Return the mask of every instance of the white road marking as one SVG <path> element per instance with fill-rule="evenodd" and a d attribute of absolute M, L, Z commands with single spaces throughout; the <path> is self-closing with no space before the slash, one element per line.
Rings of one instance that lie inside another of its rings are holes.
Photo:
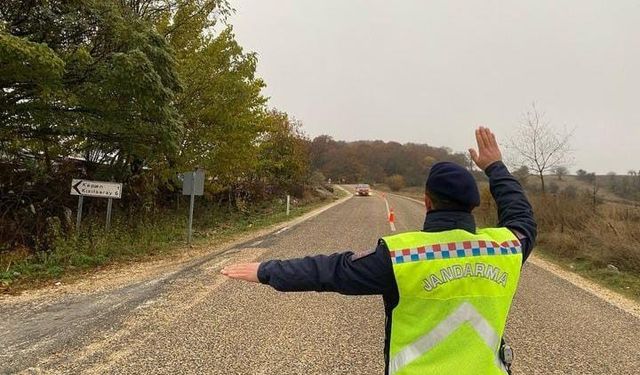
<path fill-rule="evenodd" d="M 398 197 L 403 198 L 414 202 L 419 204 L 423 206 L 424 204 L 424 202 L 417 199 L 401 195 L 389 193 L 387 193 L 396 197 Z"/>
<path fill-rule="evenodd" d="M 393 222 L 389 221 L 390 215 L 391 213 L 388 201 L 385 195 L 383 198 L 385 202 L 387 214 L 387 221 L 389 222 L 390 228 L 392 232 L 395 232 L 396 230 L 395 224 Z"/>
<path fill-rule="evenodd" d="M 274 233 L 274 235 L 277 235 L 282 233 L 290 228 L 291 227 L 286 227 L 282 228 Z"/>
<path fill-rule="evenodd" d="M 157 299 L 150 299 L 139 305 L 134 309 L 144 309 L 148 307 L 149 307 L 157 302 Z"/>

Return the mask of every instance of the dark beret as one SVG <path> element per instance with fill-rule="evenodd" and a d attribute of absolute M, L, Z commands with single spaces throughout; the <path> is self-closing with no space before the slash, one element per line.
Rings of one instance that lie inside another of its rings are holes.
<path fill-rule="evenodd" d="M 438 162 L 431 167 L 426 183 L 426 189 L 430 192 L 434 193 L 443 198 L 453 201 L 471 209 L 480 205 L 480 197 L 477 184 L 472 174 L 465 168 L 457 164 L 450 162 Z"/>

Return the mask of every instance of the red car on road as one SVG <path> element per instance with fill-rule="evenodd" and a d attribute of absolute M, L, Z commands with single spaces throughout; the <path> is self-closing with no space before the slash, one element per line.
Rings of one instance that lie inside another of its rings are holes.
<path fill-rule="evenodd" d="M 369 185 L 367 184 L 357 184 L 355 188 L 356 194 L 360 196 L 370 196 L 371 194 L 371 190 Z"/>

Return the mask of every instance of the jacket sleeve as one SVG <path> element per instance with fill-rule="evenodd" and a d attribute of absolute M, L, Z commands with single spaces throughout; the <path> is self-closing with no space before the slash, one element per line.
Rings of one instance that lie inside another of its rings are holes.
<path fill-rule="evenodd" d="M 385 243 L 380 243 L 375 250 L 363 253 L 346 252 L 329 255 L 320 255 L 288 260 L 272 260 L 261 263 L 258 272 L 258 278 L 261 283 L 270 285 L 277 290 L 287 292 L 298 291 L 336 292 L 348 295 L 374 295 L 387 293 L 391 288 L 395 288 L 395 279 L 393 273 L 391 261 Z"/>
<path fill-rule="evenodd" d="M 522 245 L 523 257 L 523 261 L 527 259 L 534 247 L 537 234 L 537 227 L 532 208 L 526 196 L 522 187 L 515 177 L 510 173 L 503 162 L 499 161 L 490 165 L 485 172 L 489 178 L 491 193 L 497 204 L 498 216 L 499 220 L 498 227 L 506 227 L 512 230 L 520 240 Z"/>

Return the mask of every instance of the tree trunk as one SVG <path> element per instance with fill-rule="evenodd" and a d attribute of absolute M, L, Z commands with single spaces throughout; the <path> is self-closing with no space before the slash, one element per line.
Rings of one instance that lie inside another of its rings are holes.
<path fill-rule="evenodd" d="M 543 195 L 546 194 L 544 178 L 544 176 L 542 172 L 539 173 L 541 184 L 541 190 Z"/>

